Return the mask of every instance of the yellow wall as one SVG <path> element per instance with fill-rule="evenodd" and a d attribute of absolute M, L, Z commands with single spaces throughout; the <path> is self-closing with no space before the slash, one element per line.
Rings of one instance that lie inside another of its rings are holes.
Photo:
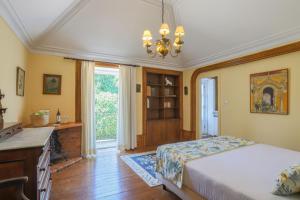
<path fill-rule="evenodd" d="M 55 118 L 57 109 L 59 109 L 63 118 L 67 121 L 75 121 L 75 61 L 71 60 L 67 60 L 62 57 L 34 54 L 30 54 L 28 61 L 29 71 L 27 75 L 28 81 L 28 88 L 27 97 L 28 101 L 27 106 L 25 117 L 26 118 L 25 123 L 29 123 L 30 118 L 29 117 L 32 113 L 42 109 L 50 110 L 51 114 L 50 118 L 50 122 L 55 122 Z M 53 74 L 62 75 L 62 82 L 61 95 L 43 95 L 43 74 Z"/>
<path fill-rule="evenodd" d="M 0 59 L 1 63 L 0 68 L 0 88 L 5 95 L 5 97 L 2 102 L 3 107 L 8 108 L 7 112 L 4 116 L 5 121 L 9 122 L 18 121 L 22 121 L 22 117 L 24 112 L 25 104 L 25 97 L 21 97 L 16 95 L 16 70 L 17 66 L 22 68 L 27 72 L 27 54 L 28 54 L 27 50 L 19 40 L 14 33 L 8 26 L 0 16 Z M 28 88 L 25 83 L 25 96 L 28 92 Z"/>
<path fill-rule="evenodd" d="M 63 117 L 67 117 L 67 121 L 75 121 L 75 61 L 62 59 L 64 57 L 50 56 L 46 55 L 30 54 L 29 57 L 29 63 L 30 69 L 28 75 L 30 81 L 28 85 L 30 92 L 28 96 L 29 101 L 28 105 L 28 109 L 26 109 L 26 122 L 29 123 L 29 118 L 30 114 L 37 111 L 41 109 L 49 109 L 51 112 L 51 121 L 54 122 L 56 112 L 59 107 Z M 62 95 L 43 95 L 42 92 L 42 78 L 44 73 L 53 74 L 57 74 L 62 75 Z M 137 111 L 137 133 L 142 135 L 142 93 L 137 93 L 136 97 Z M 137 83 L 142 84 L 142 68 L 138 67 L 136 77 Z"/>
<path fill-rule="evenodd" d="M 200 77 L 208 77 L 219 76 L 219 97 L 220 119 L 220 131 L 222 135 L 230 135 L 247 138 L 259 142 L 288 148 L 298 150 L 300 150 L 300 132 L 299 134 L 300 126 L 300 77 L 300 52 L 298 52 L 272 58 L 254 62 L 229 68 L 210 72 L 201 75 L 198 79 L 199 82 Z M 288 68 L 290 77 L 289 95 L 290 99 L 290 112 L 288 116 L 264 114 L 250 114 L 250 87 L 249 74 L 284 68 Z M 190 95 L 184 98 L 184 126 L 185 129 L 190 130 Z M 184 72 L 185 81 L 184 84 L 190 86 L 190 80 L 193 70 L 188 70 Z M 200 135 L 199 130 L 197 126 L 197 131 Z M 199 115 L 196 120 L 199 121 Z M 200 92 L 197 92 L 198 97 Z M 198 110 L 198 104 L 196 109 Z"/>

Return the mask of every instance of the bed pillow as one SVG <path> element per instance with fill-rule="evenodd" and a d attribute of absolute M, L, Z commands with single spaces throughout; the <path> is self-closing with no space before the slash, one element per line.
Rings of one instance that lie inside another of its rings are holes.
<path fill-rule="evenodd" d="M 296 165 L 291 166 L 283 171 L 282 172 L 279 176 L 276 181 L 276 185 L 274 189 L 273 194 L 280 195 L 284 196 L 289 195 L 300 192 L 300 164 Z"/>

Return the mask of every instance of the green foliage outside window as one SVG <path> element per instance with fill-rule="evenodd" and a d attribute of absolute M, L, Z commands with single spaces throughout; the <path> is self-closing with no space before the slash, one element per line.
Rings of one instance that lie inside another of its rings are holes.
<path fill-rule="evenodd" d="M 117 129 L 118 102 L 118 77 L 113 75 L 95 74 L 95 106 L 96 128 L 96 139 L 99 140 L 116 139 Z"/>

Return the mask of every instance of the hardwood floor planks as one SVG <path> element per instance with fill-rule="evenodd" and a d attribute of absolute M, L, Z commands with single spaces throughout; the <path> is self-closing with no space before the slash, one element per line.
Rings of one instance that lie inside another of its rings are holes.
<path fill-rule="evenodd" d="M 91 160 L 83 160 L 76 164 L 64 170 L 53 175 L 53 187 L 51 196 L 51 200 L 119 200 L 179 200 L 179 198 L 172 194 L 163 190 L 161 186 L 151 188 L 139 177 L 120 159 L 115 150 L 103 150 L 97 152 L 97 159 Z"/>

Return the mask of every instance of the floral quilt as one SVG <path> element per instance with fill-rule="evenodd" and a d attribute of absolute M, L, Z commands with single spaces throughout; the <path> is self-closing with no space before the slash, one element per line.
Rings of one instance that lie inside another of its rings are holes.
<path fill-rule="evenodd" d="M 237 148 L 254 144 L 254 142 L 243 139 L 226 136 L 219 136 L 210 138 L 197 140 L 164 145 L 158 147 L 157 151 L 156 168 L 156 172 L 160 174 L 160 175 L 174 184 L 181 189 L 182 184 L 184 165 L 188 161 L 204 157 L 223 152 L 235 149 Z"/>

